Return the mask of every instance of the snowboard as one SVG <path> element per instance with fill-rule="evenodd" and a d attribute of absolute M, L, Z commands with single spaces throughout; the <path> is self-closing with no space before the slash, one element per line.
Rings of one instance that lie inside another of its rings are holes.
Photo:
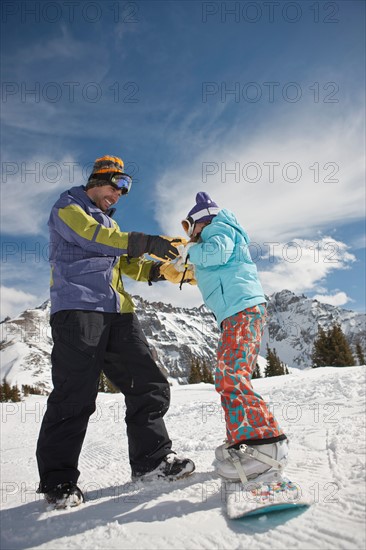
<path fill-rule="evenodd" d="M 262 482 L 249 482 L 244 485 L 239 482 L 231 482 L 223 481 L 223 494 L 226 505 L 226 512 L 228 517 L 233 520 L 265 515 L 286 510 L 292 510 L 303 511 L 309 507 L 310 503 L 303 498 L 300 486 L 286 478 L 280 481 Z"/>

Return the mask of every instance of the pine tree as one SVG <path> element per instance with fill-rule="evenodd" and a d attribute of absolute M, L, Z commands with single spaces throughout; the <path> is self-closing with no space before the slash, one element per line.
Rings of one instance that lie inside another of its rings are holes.
<path fill-rule="evenodd" d="M 274 373 L 274 362 L 273 353 L 268 344 L 267 343 L 266 354 L 266 358 L 265 377 L 267 377 L 274 376 L 273 371 Z"/>
<path fill-rule="evenodd" d="M 279 375 L 288 375 L 289 373 L 288 369 L 285 363 L 280 360 L 278 356 L 277 357 L 277 358 L 279 362 L 278 367 L 278 371 Z"/>
<path fill-rule="evenodd" d="M 266 359 L 267 361 L 265 371 L 265 377 L 278 376 L 288 374 L 288 370 L 286 368 L 284 364 L 279 358 L 277 354 L 276 349 L 271 350 L 267 343 L 267 350 Z"/>
<path fill-rule="evenodd" d="M 191 354 L 190 363 L 190 371 L 188 379 L 188 383 L 193 384 L 199 383 L 201 382 L 213 384 L 214 382 L 214 378 L 212 373 L 205 359 L 201 359 L 192 355 Z"/>
<path fill-rule="evenodd" d="M 257 379 L 262 377 L 260 368 L 258 363 L 256 363 L 256 365 L 252 373 L 252 379 Z"/>
<path fill-rule="evenodd" d="M 98 392 L 107 393 L 119 393 L 119 389 L 115 387 L 112 383 L 106 376 L 102 370 L 99 381 Z"/>
<path fill-rule="evenodd" d="M 24 397 L 27 397 L 29 395 L 43 395 L 43 391 L 39 388 L 37 386 L 33 386 L 25 384 L 26 385 L 22 385 L 22 390 Z"/>
<path fill-rule="evenodd" d="M 360 365 L 365 365 L 365 359 L 364 354 L 360 343 L 359 341 L 356 345 L 356 353 L 359 366 Z"/>
<path fill-rule="evenodd" d="M 106 394 L 107 393 L 119 393 L 120 391 L 109 379 L 109 378 L 104 375 L 105 377 Z"/>
<path fill-rule="evenodd" d="M 188 379 L 188 383 L 190 384 L 194 384 L 198 383 L 202 381 L 202 375 L 198 359 L 192 356 L 191 355 L 190 368 L 190 373 Z"/>
<path fill-rule="evenodd" d="M 21 394 L 19 389 L 17 385 L 10 386 L 10 384 L 6 381 L 5 377 L 0 387 L 0 402 L 17 402 L 21 401 Z"/>
<path fill-rule="evenodd" d="M 312 358 L 313 368 L 321 367 L 324 366 L 329 365 L 330 355 L 329 344 L 329 340 L 327 334 L 323 328 L 319 324 L 318 329 L 318 334 L 314 342 L 312 354 Z"/>
<path fill-rule="evenodd" d="M 11 389 L 11 396 L 10 400 L 14 402 L 18 402 L 21 401 L 21 393 L 17 385 L 13 385 Z"/>
<path fill-rule="evenodd" d="M 326 331 L 320 327 L 318 329 L 318 335 L 314 343 L 312 355 L 313 367 L 334 366 L 351 366 L 355 364 L 355 360 L 346 337 L 342 331 L 340 325 L 335 324 Z"/>
<path fill-rule="evenodd" d="M 355 360 L 348 342 L 344 334 L 341 329 L 340 325 L 335 324 L 331 330 L 329 334 L 331 346 L 334 351 L 333 357 L 332 366 L 350 366 L 355 365 Z"/>
<path fill-rule="evenodd" d="M 8 383 L 5 378 L 4 378 L 2 383 L 0 387 L 0 400 L 1 402 L 5 402 L 9 401 L 9 399 L 11 391 L 10 385 Z"/>
<path fill-rule="evenodd" d="M 202 377 L 201 380 L 206 383 L 213 384 L 214 382 L 213 374 L 212 373 L 209 368 L 205 359 L 203 359 L 201 363 L 201 373 Z"/>
<path fill-rule="evenodd" d="M 101 372 L 99 380 L 98 392 L 105 393 L 106 389 L 105 388 L 105 376 L 103 372 Z"/>

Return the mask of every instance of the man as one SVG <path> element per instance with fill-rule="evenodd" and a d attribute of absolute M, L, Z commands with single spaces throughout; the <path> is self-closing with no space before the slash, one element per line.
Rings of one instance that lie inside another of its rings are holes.
<path fill-rule="evenodd" d="M 77 466 L 90 415 L 94 412 L 101 370 L 125 396 L 127 433 L 129 446 L 129 456 L 133 479 L 161 478 L 176 479 L 192 474 L 195 467 L 191 460 L 178 458 L 173 451 L 163 418 L 169 407 L 170 393 L 168 382 L 154 361 L 149 347 L 135 314 L 132 299 L 124 289 L 121 276 L 125 275 L 138 281 L 149 282 L 168 279 L 170 270 L 176 271 L 169 261 L 178 255 L 177 246 L 183 239 L 176 240 L 134 232 L 123 233 L 112 218 L 117 201 L 131 190 L 132 179 L 124 171 L 124 163 L 119 157 L 105 156 L 96 160 L 86 186 L 75 187 L 63 193 L 52 209 L 49 220 L 51 279 L 51 325 L 54 344 L 51 357 L 52 367 L 53 390 L 49 397 L 37 444 L 37 458 L 40 477 L 39 492 L 45 494 L 46 501 L 58 508 L 78 505 L 85 500 L 77 482 L 80 473 Z M 159 262 L 141 258 L 146 253 L 164 260 Z"/>
<path fill-rule="evenodd" d="M 197 283 L 206 305 L 214 314 L 221 332 L 217 355 L 217 366 L 215 380 L 216 391 L 220 394 L 226 422 L 226 442 L 215 450 L 217 473 L 229 481 L 268 480 L 282 470 L 286 463 L 288 451 L 287 439 L 262 397 L 254 391 L 251 381 L 252 373 L 257 361 L 266 314 L 266 301 L 256 268 L 249 254 L 249 237 L 232 212 L 221 208 L 204 191 L 196 194 L 196 203 L 182 222 L 183 228 L 192 241 L 184 247 L 179 245 L 181 256 L 177 264 L 193 264 Z"/>

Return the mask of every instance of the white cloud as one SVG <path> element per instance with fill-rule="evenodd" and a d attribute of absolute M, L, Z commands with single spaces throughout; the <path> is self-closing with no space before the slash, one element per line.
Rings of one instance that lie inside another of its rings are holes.
<path fill-rule="evenodd" d="M 318 290 L 318 292 L 324 292 L 323 284 L 328 274 L 335 270 L 346 269 L 356 260 L 355 256 L 349 253 L 347 245 L 330 237 L 324 237 L 317 241 L 301 239 L 295 239 L 290 243 L 276 243 L 271 246 L 267 255 L 267 264 L 274 264 L 268 269 L 260 270 L 260 276 L 265 292 L 269 294 L 286 288 L 296 293 Z"/>
<path fill-rule="evenodd" d="M 258 265 L 263 284 L 267 293 L 287 288 L 295 292 L 316 292 L 327 295 L 327 275 L 333 271 L 348 268 L 355 259 L 348 251 L 346 244 L 321 235 L 328 234 L 337 226 L 363 219 L 365 212 L 364 175 L 364 127 L 361 103 L 343 98 L 341 105 L 295 106 L 293 110 L 277 109 L 274 116 L 259 123 L 254 131 L 248 132 L 245 121 L 238 110 L 237 124 L 226 134 L 220 133 L 219 118 L 214 132 L 210 132 L 210 120 L 203 121 L 199 135 L 207 134 L 207 146 L 185 140 L 184 160 L 167 170 L 156 185 L 156 218 L 160 223 L 165 234 L 182 234 L 180 222 L 195 204 L 195 196 L 198 191 L 207 191 L 218 205 L 233 211 L 261 251 L 276 243 L 275 261 Z M 297 261 L 291 261 L 291 241 L 301 247 L 302 255 Z M 281 254 L 287 252 L 289 257 L 284 259 Z"/>
<path fill-rule="evenodd" d="M 330 237 L 323 237 L 316 241 L 301 239 L 296 239 L 289 243 L 271 243 L 268 247 L 266 252 L 258 262 L 259 276 L 266 294 L 288 289 L 295 293 L 310 292 L 316 290 L 319 296 L 324 296 L 324 301 L 338 305 L 343 305 L 350 300 L 343 291 L 330 296 L 324 283 L 327 277 L 332 271 L 348 269 L 356 259 L 354 255 L 348 252 L 347 245 Z M 127 291 L 141 296 L 145 299 L 151 301 L 170 303 L 178 307 L 199 307 L 203 302 L 201 294 L 197 287 L 184 284 L 180 292 L 179 286 L 168 283 L 156 283 L 150 286 L 125 279 L 124 283 Z M 265 263 L 266 267 L 261 267 Z"/>
<path fill-rule="evenodd" d="M 37 297 L 34 295 L 15 288 L 0 286 L 1 304 L 1 320 L 8 316 L 12 318 L 14 317 L 28 308 L 37 306 L 40 303 Z"/>
<path fill-rule="evenodd" d="M 113 82 L 104 82 L 109 73 L 111 53 L 107 45 L 91 32 L 88 38 L 75 36 L 65 24 L 56 28 L 48 39 L 41 35 L 30 42 L 25 41 L 23 47 L 18 46 L 1 57 L 4 78 L 3 96 L 2 100 L 5 105 L 1 112 L 2 125 L 12 130 L 35 133 L 36 135 L 45 134 L 50 137 L 50 141 L 54 141 L 56 136 L 85 135 L 87 125 L 96 124 L 96 116 L 104 117 L 104 110 L 109 109 L 114 96 L 109 87 Z M 93 117 L 90 116 L 90 108 L 93 108 Z M 104 130 L 101 124 L 99 135 Z"/>
<path fill-rule="evenodd" d="M 363 235 L 357 235 L 353 236 L 351 244 L 352 248 L 353 248 L 356 250 L 358 250 L 366 248 L 366 234 L 361 234 Z"/>
<path fill-rule="evenodd" d="M 88 38 L 78 36 L 72 33 L 67 25 L 63 24 L 56 28 L 54 33 L 50 34 L 48 38 L 41 34 L 30 42 L 24 42 L 22 47 L 18 47 L 2 56 L 3 66 L 7 73 L 18 82 L 28 82 L 27 89 L 32 89 L 30 83 L 36 81 L 39 74 L 57 77 L 55 81 L 72 81 L 83 82 L 86 77 L 86 82 L 103 79 L 109 70 L 109 64 L 111 55 L 106 44 L 95 39 L 95 35 L 90 34 Z"/>
<path fill-rule="evenodd" d="M 315 299 L 322 303 L 331 304 L 329 305 L 338 306 L 342 306 L 346 304 L 346 303 L 350 301 L 350 299 L 345 292 L 340 291 L 332 295 L 322 295 L 318 294 L 313 297 Z"/>
<path fill-rule="evenodd" d="M 1 192 L 2 208 L 1 224 L 3 233 L 17 235 L 43 235 L 48 237 L 47 222 L 51 207 L 61 192 L 75 185 L 80 185 L 83 181 L 82 166 L 69 155 L 65 155 L 61 158 L 51 158 L 51 156 L 35 156 L 19 161 L 7 154 L 7 161 L 2 162 L 2 188 Z"/>
<path fill-rule="evenodd" d="M 175 165 L 162 176 L 156 186 L 156 216 L 166 233 L 175 234 L 181 230 L 180 221 L 194 205 L 196 192 L 204 190 L 220 205 L 234 211 L 239 220 L 257 242 L 275 241 L 284 242 L 298 236 L 312 239 L 317 231 L 335 225 L 361 219 L 364 215 L 364 199 L 363 172 L 364 166 L 362 110 L 344 105 L 338 114 L 326 109 L 299 110 L 294 114 L 279 113 L 249 135 L 244 123 L 225 135 L 217 133 L 217 139 L 205 148 L 186 150 L 184 163 Z M 190 163 L 185 162 L 190 155 Z"/>

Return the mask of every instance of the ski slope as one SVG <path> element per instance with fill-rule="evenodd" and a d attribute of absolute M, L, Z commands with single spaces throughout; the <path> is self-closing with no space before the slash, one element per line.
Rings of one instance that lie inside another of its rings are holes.
<path fill-rule="evenodd" d="M 172 405 L 165 419 L 176 451 L 195 460 L 197 472 L 189 478 L 177 482 L 131 483 L 130 478 L 125 430 L 123 397 L 115 394 L 99 394 L 96 412 L 91 420 L 80 460 L 81 475 L 79 484 L 86 494 L 87 502 L 79 508 L 62 511 L 48 510 L 41 496 L 35 493 L 38 479 L 34 454 L 45 397 L 31 396 L 21 403 L 1 403 L 2 453 L 1 457 L 2 477 L 1 547 L 5 550 L 26 549 L 192 549 L 360 549 L 365 547 L 365 367 L 309 369 L 292 375 L 253 381 L 256 389 L 266 398 L 289 437 L 291 453 L 287 473 L 292 480 L 298 483 L 304 496 L 312 502 L 310 509 L 298 514 L 290 512 L 238 521 L 227 520 L 219 481 L 212 466 L 213 450 L 225 437 L 224 423 L 218 396 L 211 385 L 172 386 Z"/>

